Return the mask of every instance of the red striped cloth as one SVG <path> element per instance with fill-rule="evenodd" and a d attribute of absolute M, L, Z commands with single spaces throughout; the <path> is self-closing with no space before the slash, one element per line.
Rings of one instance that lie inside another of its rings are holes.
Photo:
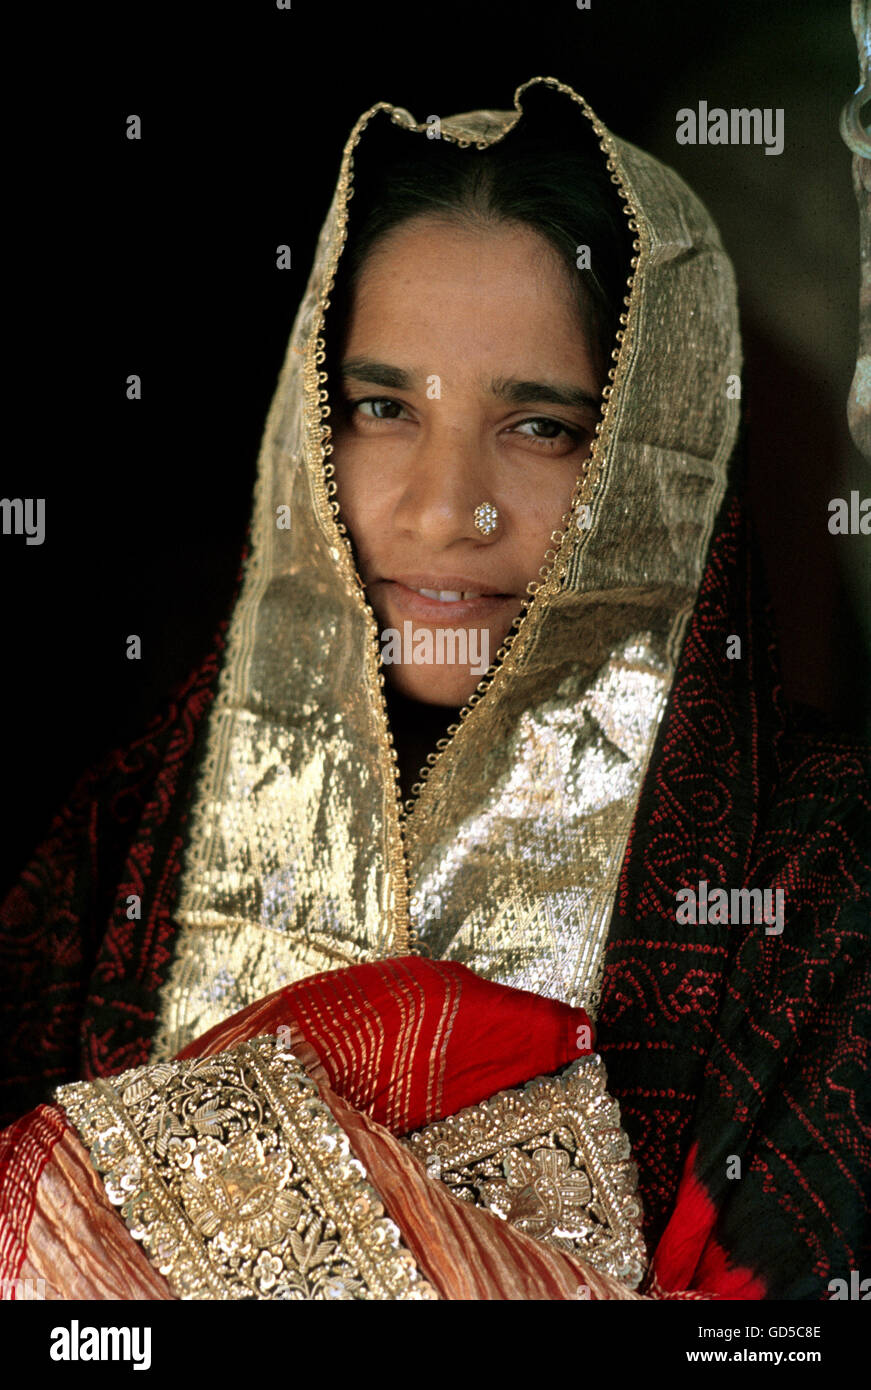
<path fill-rule="evenodd" d="M 57 1143 L 68 1128 L 57 1108 L 41 1105 L 0 1133 L 0 1284 L 17 1279 L 25 1256 L 28 1235 L 36 1198 L 37 1185 Z"/>
<path fill-rule="evenodd" d="M 407 956 L 318 974 L 274 993 L 211 1030 L 180 1053 L 180 1057 L 202 1056 L 232 1046 L 237 1033 L 250 1037 L 255 1019 L 260 1033 L 274 1033 L 281 1025 L 292 1029 L 288 1044 L 298 1051 L 300 1039 L 313 1050 L 333 1091 L 398 1136 L 544 1074 L 549 1075 L 593 1049 L 593 1028 L 585 1011 L 532 993 L 483 980 L 461 964 Z"/>

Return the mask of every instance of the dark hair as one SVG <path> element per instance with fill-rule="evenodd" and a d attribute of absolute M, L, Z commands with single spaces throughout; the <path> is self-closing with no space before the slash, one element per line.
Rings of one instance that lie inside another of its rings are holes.
<path fill-rule="evenodd" d="M 540 132 L 513 131 L 488 149 L 462 148 L 444 139 L 429 139 L 392 128 L 354 178 L 354 194 L 349 204 L 349 236 L 330 298 L 330 321 L 345 325 L 353 291 L 367 258 L 378 242 L 402 223 L 419 215 L 433 215 L 481 227 L 503 222 L 521 223 L 535 230 L 550 243 L 578 284 L 578 306 L 583 322 L 589 324 L 601 363 L 607 364 L 619 325 L 632 251 L 627 219 L 599 148 L 584 149 Z M 578 247 L 589 246 L 589 268 L 577 267 Z M 397 132 L 405 137 L 405 146 L 395 147 Z M 415 153 L 408 152 L 408 139 L 414 139 Z M 327 333 L 328 358 L 331 344 Z"/>

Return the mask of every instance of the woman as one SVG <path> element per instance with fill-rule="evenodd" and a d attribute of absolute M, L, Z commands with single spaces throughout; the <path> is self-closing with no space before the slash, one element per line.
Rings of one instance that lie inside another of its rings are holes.
<path fill-rule="evenodd" d="M 732 272 L 707 213 L 673 172 L 609 133 L 569 87 L 540 77 L 518 89 L 513 112 L 479 112 L 424 124 L 382 102 L 352 132 L 267 425 L 241 586 L 227 634 L 147 737 L 89 777 L 4 907 L 6 975 L 13 983 L 8 1097 L 12 1116 L 71 1084 L 6 1131 L 0 1181 L 6 1278 L 44 1278 L 51 1293 L 90 1297 L 823 1298 L 867 1256 L 867 1133 L 857 1112 L 867 1037 L 869 884 L 866 770 L 855 748 L 796 745 L 785 728 L 770 637 L 740 502 L 740 342 Z"/>

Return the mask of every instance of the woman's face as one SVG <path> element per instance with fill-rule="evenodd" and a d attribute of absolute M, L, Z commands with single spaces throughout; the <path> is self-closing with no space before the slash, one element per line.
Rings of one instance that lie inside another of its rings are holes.
<path fill-rule="evenodd" d="M 592 442 L 603 381 L 578 306 L 577 286 L 549 243 L 528 227 L 506 223 L 480 230 L 423 215 L 405 222 L 376 244 L 358 277 L 341 356 L 341 397 L 333 400 L 333 436 L 338 500 L 356 549 L 359 574 L 378 620 L 385 673 L 395 688 L 412 699 L 458 707 L 468 700 L 510 629 L 530 581 L 536 579 Z M 476 509 L 485 502 L 499 510 L 497 528 L 485 536 L 475 525 Z"/>

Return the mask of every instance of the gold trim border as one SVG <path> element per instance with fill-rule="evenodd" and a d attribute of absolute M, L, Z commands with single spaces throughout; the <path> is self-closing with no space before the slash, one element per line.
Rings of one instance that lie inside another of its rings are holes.
<path fill-rule="evenodd" d="M 248 1090 L 257 1119 L 242 1117 L 244 1138 L 267 1126 L 276 1133 L 281 1161 L 289 1160 L 297 1181 L 310 1182 L 318 1200 L 302 1210 L 308 1216 L 313 1206 L 339 1234 L 333 1259 L 350 1266 L 363 1292 L 352 1296 L 369 1299 L 436 1300 L 439 1294 L 422 1276 L 395 1223 L 383 1214 L 383 1205 L 359 1161 L 351 1153 L 349 1141 L 298 1060 L 274 1038 L 259 1038 L 209 1059 L 152 1064 L 132 1069 L 109 1081 L 79 1082 L 59 1086 L 54 1094 L 89 1149 L 93 1166 L 102 1176 L 108 1198 L 158 1271 L 166 1278 L 177 1297 L 187 1299 L 283 1298 L 283 1292 L 259 1293 L 236 1274 L 232 1262 L 233 1245 L 226 1224 L 204 1234 L 186 1212 L 179 1191 L 183 1176 L 195 1167 L 197 1157 L 213 1158 L 226 1149 L 213 1132 L 225 1113 L 236 1123 L 230 1091 Z M 198 1077 L 208 1077 L 218 1120 L 207 1116 L 182 1170 L 159 1152 L 160 1128 L 154 1117 L 167 1114 L 173 1090 Z M 295 1230 L 250 1252 L 292 1257 Z M 239 1084 L 240 1074 L 251 1078 L 247 1088 Z"/>

